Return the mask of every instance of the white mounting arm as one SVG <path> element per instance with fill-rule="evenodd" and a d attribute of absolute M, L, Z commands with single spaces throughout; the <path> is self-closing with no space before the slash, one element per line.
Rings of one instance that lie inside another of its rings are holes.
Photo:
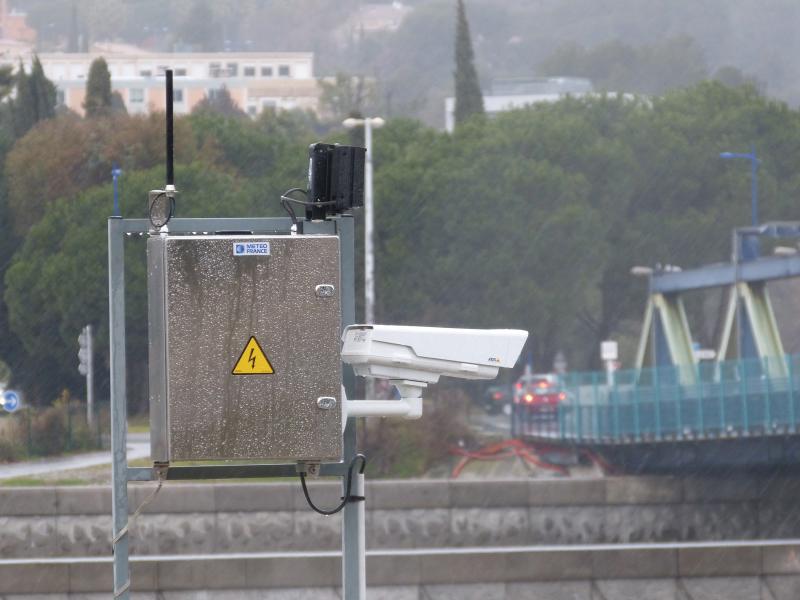
<path fill-rule="evenodd" d="M 422 390 L 427 384 L 420 382 L 401 380 L 392 380 L 391 382 L 398 390 L 402 397 L 395 400 L 351 400 L 347 399 L 345 390 L 343 385 L 342 390 L 343 428 L 348 417 L 361 417 L 378 416 L 382 417 L 399 416 L 408 419 L 419 419 L 423 413 Z"/>

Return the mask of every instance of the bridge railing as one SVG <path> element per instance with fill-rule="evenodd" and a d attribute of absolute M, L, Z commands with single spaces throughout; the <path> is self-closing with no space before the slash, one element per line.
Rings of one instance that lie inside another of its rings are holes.
<path fill-rule="evenodd" d="M 783 435 L 797 432 L 800 418 L 800 354 L 781 357 L 705 363 L 696 365 L 615 371 L 612 376 L 602 372 L 570 373 L 562 377 L 561 389 L 566 396 L 554 414 L 542 414 L 526 406 L 515 406 L 512 418 L 514 434 L 523 436 L 593 443 L 628 443 L 645 441 L 710 439 L 728 437 Z"/>

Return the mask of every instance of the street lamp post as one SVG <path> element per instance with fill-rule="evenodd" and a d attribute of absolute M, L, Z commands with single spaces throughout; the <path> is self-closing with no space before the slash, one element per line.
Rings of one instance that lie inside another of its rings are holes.
<path fill-rule="evenodd" d="M 757 169 L 760 162 L 756 155 L 755 147 L 751 147 L 751 153 L 742 153 L 724 152 L 720 153 L 720 157 L 724 159 L 732 159 L 739 158 L 748 159 L 751 164 L 751 226 L 758 226 L 758 182 Z"/>
<path fill-rule="evenodd" d="M 122 169 L 115 164 L 114 163 L 111 173 L 113 181 L 113 216 L 121 216 L 119 205 L 118 184 L 118 180 L 122 173 Z"/>
<path fill-rule="evenodd" d="M 348 129 L 360 126 L 364 127 L 366 153 L 365 160 L 364 233 L 365 237 L 364 246 L 364 276 L 365 324 L 374 324 L 375 289 L 374 284 L 374 253 L 373 238 L 374 222 L 373 189 L 372 142 L 372 129 L 382 127 L 386 121 L 379 117 L 368 117 L 364 118 L 348 118 L 343 121 L 343 125 Z M 371 377 L 366 379 L 367 391 L 366 396 L 369 400 L 374 398 L 374 381 Z"/>

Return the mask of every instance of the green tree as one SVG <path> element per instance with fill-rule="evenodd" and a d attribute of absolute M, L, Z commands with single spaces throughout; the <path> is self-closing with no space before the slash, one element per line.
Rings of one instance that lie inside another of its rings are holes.
<path fill-rule="evenodd" d="M 14 144 L 5 161 L 5 170 L 9 209 L 15 232 L 22 235 L 41 218 L 47 205 L 62 200 L 71 201 L 83 190 L 109 180 L 112 165 L 117 164 L 126 172 L 163 164 L 165 150 L 163 140 L 163 114 L 140 116 L 115 115 L 106 119 L 82 119 L 74 115 L 67 114 L 47 121 L 32 129 Z M 188 119 L 177 119 L 175 124 L 176 160 L 184 163 L 196 160 L 199 153 Z M 211 164 L 214 160 L 213 149 L 209 148 L 206 157 Z"/>
<path fill-rule="evenodd" d="M 107 116 L 112 112 L 113 102 L 110 71 L 104 57 L 98 57 L 91 64 L 86 85 L 86 91 L 85 100 L 83 105 L 86 112 L 86 117 L 92 117 Z"/>
<path fill-rule="evenodd" d="M 56 100 L 56 89 L 54 84 L 46 78 L 39 58 L 35 55 L 30 76 L 26 72 L 21 62 L 16 77 L 16 97 L 13 104 L 14 130 L 17 137 L 22 137 L 38 122 L 55 116 Z"/>
<path fill-rule="evenodd" d="M 35 123 L 55 116 L 56 98 L 56 86 L 45 76 L 43 67 L 38 56 L 35 56 L 33 61 L 31 74 L 28 80 L 35 109 Z"/>
<path fill-rule="evenodd" d="M 33 401 L 47 402 L 64 387 L 80 390 L 82 382 L 77 372 L 75 359 L 76 335 L 87 322 L 96 325 L 98 356 L 108 356 L 106 219 L 110 211 L 111 187 L 107 184 L 88 189 L 71 202 L 58 202 L 49 206 L 43 218 L 30 231 L 6 273 L 5 301 L 8 307 L 10 328 L 22 342 L 26 364 L 18 363 L 13 375 Z M 281 211 L 277 201 L 265 210 L 261 188 L 250 181 L 210 167 L 204 163 L 176 166 L 176 179 L 187 200 L 178 202 L 177 215 L 182 216 L 252 216 Z M 141 326 L 147 320 L 144 243 L 132 243 L 126 250 L 126 298 L 129 377 L 132 382 L 146 380 L 146 328 Z M 161 166 L 144 171 L 126 172 L 120 198 L 122 214 L 127 217 L 144 216 L 146 190 L 157 186 L 164 179 Z M 146 401 L 146 386 L 130 385 L 131 411 L 144 410 Z M 106 368 L 98 368 L 98 388 L 107 389 Z M 47 367 L 43 369 L 41 357 L 47 355 Z"/>
<path fill-rule="evenodd" d="M 246 114 L 233 99 L 227 87 L 224 85 L 219 88 L 212 91 L 196 104 L 192 111 L 194 113 L 214 113 L 227 117 L 246 118 Z"/>
<path fill-rule="evenodd" d="M 197 51 L 206 52 L 216 52 L 223 49 L 223 38 L 220 20 L 221 15 L 217 15 L 208 0 L 198 0 L 191 3 L 191 7 L 179 27 L 179 35 L 182 42 Z"/>
<path fill-rule="evenodd" d="M 15 77 L 15 82 L 16 94 L 12 105 L 13 119 L 13 125 L 15 134 L 18 138 L 24 136 L 27 132 L 36 122 L 36 118 L 34 104 L 31 87 L 29 83 L 29 78 L 21 62 Z"/>
<path fill-rule="evenodd" d="M 362 117 L 364 113 L 373 102 L 375 94 L 375 87 L 373 82 L 360 75 L 354 76 L 338 71 L 332 81 L 328 78 L 318 78 L 318 84 L 321 90 L 320 99 L 320 107 L 329 120 L 337 124 L 347 117 Z"/>
<path fill-rule="evenodd" d="M 708 77 L 708 71 L 704 54 L 695 41 L 687 36 L 677 36 L 646 45 L 636 47 L 618 40 L 606 42 L 588 50 L 579 45 L 571 43 L 558 48 L 540 64 L 539 69 L 543 74 L 553 76 L 577 76 L 591 79 L 596 89 L 615 92 L 632 92 L 648 94 L 662 94 L 668 90 L 695 84 Z"/>
<path fill-rule="evenodd" d="M 484 114 L 483 97 L 474 63 L 474 54 L 463 0 L 457 0 L 457 25 L 455 41 L 455 108 L 454 117 L 457 125 L 474 115 Z"/>

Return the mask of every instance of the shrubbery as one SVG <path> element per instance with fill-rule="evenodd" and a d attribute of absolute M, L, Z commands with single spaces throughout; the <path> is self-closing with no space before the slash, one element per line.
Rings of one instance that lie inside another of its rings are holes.
<path fill-rule="evenodd" d="M 45 456 L 59 454 L 68 451 L 92 449 L 99 447 L 102 438 L 95 429 L 90 428 L 87 423 L 85 413 L 85 405 L 70 398 L 66 390 L 51 406 L 40 409 L 29 408 L 8 416 L 0 429 L 0 463 L 14 461 L 36 456 Z M 97 418 L 98 423 L 108 421 Z"/>
<path fill-rule="evenodd" d="M 474 442 L 474 434 L 467 425 L 465 411 L 470 401 L 461 389 L 454 388 L 439 390 L 430 396 L 434 399 L 425 401 L 423 419 L 411 421 L 399 419 L 365 419 L 359 443 L 368 460 L 367 470 L 370 477 L 419 477 L 435 465 L 447 459 L 453 446 L 470 445 Z"/>

